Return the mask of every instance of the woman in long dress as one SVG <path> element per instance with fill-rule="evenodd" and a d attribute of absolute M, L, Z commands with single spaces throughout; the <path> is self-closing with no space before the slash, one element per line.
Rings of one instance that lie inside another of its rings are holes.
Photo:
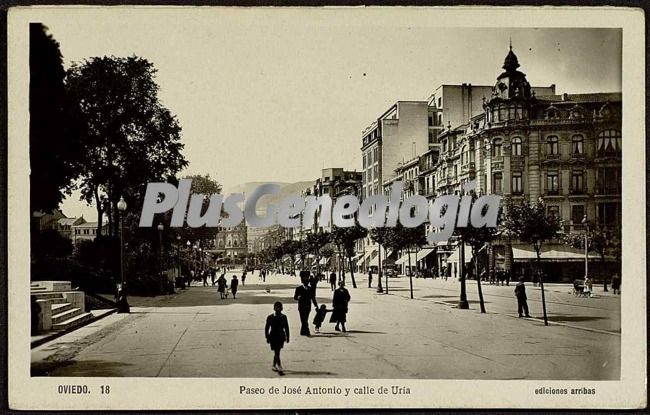
<path fill-rule="evenodd" d="M 346 316 L 348 311 L 348 304 L 351 298 L 349 292 L 345 287 L 345 283 L 342 281 L 339 282 L 339 287 L 334 291 L 332 303 L 333 310 L 332 315 L 330 319 L 330 323 L 336 323 L 335 330 L 340 331 L 346 332 L 345 324 L 347 320 Z M 339 330 L 339 324 L 342 327 Z"/>

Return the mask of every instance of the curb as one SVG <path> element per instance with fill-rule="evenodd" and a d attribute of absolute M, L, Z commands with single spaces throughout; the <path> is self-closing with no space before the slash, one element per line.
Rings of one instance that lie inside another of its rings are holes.
<path fill-rule="evenodd" d="M 51 341 L 64 335 L 72 332 L 76 330 L 106 317 L 117 312 L 116 308 L 112 309 L 108 309 L 108 311 L 102 314 L 95 316 L 78 326 L 73 327 L 65 330 L 56 331 L 42 338 L 40 338 L 31 342 L 31 349 L 35 348 L 41 345 Z"/>

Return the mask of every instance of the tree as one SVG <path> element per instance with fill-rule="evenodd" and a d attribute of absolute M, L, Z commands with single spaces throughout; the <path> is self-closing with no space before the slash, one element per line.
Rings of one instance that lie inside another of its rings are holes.
<path fill-rule="evenodd" d="M 467 243 L 471 246 L 473 259 L 475 268 L 475 272 L 479 297 L 479 301 L 481 313 L 486 313 L 484 300 L 478 266 L 478 257 L 481 250 L 489 243 L 496 239 L 499 233 L 497 229 L 484 226 L 479 228 L 477 228 L 468 224 L 468 226 L 462 227 L 457 227 L 454 232 L 458 237 L 462 245 L 463 244 Z"/>
<path fill-rule="evenodd" d="M 347 227 L 334 227 L 331 234 L 331 240 L 338 248 L 341 258 L 347 257 L 350 270 L 353 288 L 357 288 L 354 272 L 353 262 L 352 260 L 355 254 L 355 245 L 356 241 L 367 236 L 367 230 L 363 228 L 356 222 L 355 226 Z"/>
<path fill-rule="evenodd" d="M 408 257 L 409 269 L 410 299 L 413 299 L 413 276 L 411 258 L 411 249 L 418 249 L 427 244 L 425 232 L 425 228 L 423 224 L 417 227 L 411 228 L 404 227 L 399 222 L 389 235 L 389 245 L 392 245 L 394 249 L 402 250 L 406 249 Z M 417 253 L 416 255 L 416 262 L 417 260 Z"/>
<path fill-rule="evenodd" d="M 607 255 L 616 256 L 617 250 L 620 246 L 620 227 L 609 231 L 601 227 L 590 226 L 586 232 L 588 244 L 587 250 L 595 253 L 599 255 L 603 264 Z M 571 232 L 564 235 L 564 243 L 572 247 L 585 250 L 585 232 Z M 603 281 L 604 291 L 608 292 L 607 283 L 608 285 L 607 275 L 603 274 Z"/>
<path fill-rule="evenodd" d="M 319 233 L 311 233 L 307 235 L 304 242 L 308 251 L 315 256 L 316 261 L 317 273 L 320 273 L 320 250 L 329 242 L 330 238 L 330 234 L 327 232 L 323 232 Z"/>
<path fill-rule="evenodd" d="M 382 269 L 381 250 L 382 246 L 386 246 L 389 242 L 389 238 L 391 233 L 391 228 L 381 227 L 379 228 L 372 228 L 369 233 L 371 240 L 379 246 L 378 277 L 378 285 L 377 292 L 379 293 L 384 292 L 384 288 L 382 286 Z M 386 277 L 386 282 L 385 293 L 388 294 L 388 274 Z"/>
<path fill-rule="evenodd" d="M 541 250 L 544 242 L 557 237 L 561 227 L 559 218 L 552 216 L 547 216 L 544 202 L 541 198 L 535 202 L 522 201 L 519 205 L 511 204 L 507 205 L 504 220 L 504 226 L 506 231 L 517 237 L 520 241 L 532 244 L 536 253 L 538 266 L 541 268 Z M 543 275 L 540 274 L 540 287 L 542 295 L 542 301 L 544 320 L 545 325 L 548 325 L 543 282 Z"/>
<path fill-rule="evenodd" d="M 82 200 L 96 206 L 98 219 L 98 234 L 101 234 L 103 213 L 108 215 L 110 234 L 117 235 L 118 212 L 116 205 L 122 195 L 132 207 L 135 201 L 142 198 L 147 183 L 153 181 L 166 181 L 188 165 L 181 152 L 184 146 L 180 142 L 181 127 L 175 117 L 158 100 L 158 87 L 154 79 L 156 71 L 153 65 L 145 59 L 135 56 L 123 58 L 112 57 L 95 57 L 73 65 L 67 72 L 66 93 L 69 99 L 71 112 L 76 122 L 74 128 L 80 139 L 80 143 L 84 156 L 78 170 Z"/>
<path fill-rule="evenodd" d="M 30 123 L 29 128 L 30 180 L 30 211 L 38 211 L 49 212 L 58 207 L 65 194 L 70 194 L 72 183 L 77 175 L 77 165 L 83 156 L 79 144 L 70 127 L 64 83 L 65 72 L 58 42 L 46 32 L 47 28 L 42 23 L 30 23 L 30 42 L 29 57 L 30 69 L 29 98 Z"/>

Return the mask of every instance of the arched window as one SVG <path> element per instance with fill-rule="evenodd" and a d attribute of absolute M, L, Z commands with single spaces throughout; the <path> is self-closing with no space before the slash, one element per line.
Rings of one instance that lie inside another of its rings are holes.
<path fill-rule="evenodd" d="M 498 138 L 493 140 L 492 145 L 492 151 L 491 153 L 493 157 L 500 157 L 502 154 L 502 139 Z"/>
<path fill-rule="evenodd" d="M 499 106 L 499 121 L 503 121 L 507 119 L 506 116 L 507 108 L 505 105 L 501 104 Z"/>
<path fill-rule="evenodd" d="M 512 145 L 512 155 L 515 156 L 521 156 L 522 154 L 522 139 L 519 137 L 515 137 L 511 139 Z"/>
<path fill-rule="evenodd" d="M 557 136 L 548 136 L 547 139 L 547 154 L 550 155 L 555 155 L 559 154 L 559 140 Z"/>
<path fill-rule="evenodd" d="M 468 147 L 466 145 L 462 147 L 461 154 L 461 165 L 464 165 L 468 163 L 469 161 Z"/>
<path fill-rule="evenodd" d="M 573 135 L 572 138 L 572 149 L 571 153 L 574 154 L 583 154 L 583 145 L 584 139 L 582 135 Z"/>
<path fill-rule="evenodd" d="M 621 150 L 620 144 L 621 136 L 621 132 L 617 130 L 605 130 L 598 134 L 597 147 L 597 152 L 606 154 L 617 153 Z"/>

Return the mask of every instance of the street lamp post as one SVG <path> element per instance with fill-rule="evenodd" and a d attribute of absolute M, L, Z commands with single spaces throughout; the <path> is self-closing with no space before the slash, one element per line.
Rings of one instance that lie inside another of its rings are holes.
<path fill-rule="evenodd" d="M 192 278 L 190 270 L 192 269 L 192 264 L 190 264 L 190 261 L 192 261 L 191 254 L 192 256 L 192 251 L 191 249 L 192 245 L 189 239 L 186 243 L 187 249 L 189 251 L 187 251 L 189 258 L 187 258 L 188 272 L 190 274 L 188 278 L 187 279 L 187 286 L 190 287 L 191 285 L 191 280 Z"/>
<path fill-rule="evenodd" d="M 177 272 L 178 270 L 176 277 L 177 279 L 180 278 L 181 274 L 181 268 L 180 255 L 181 239 L 182 239 L 180 235 L 178 235 L 176 236 L 177 244 Z"/>
<path fill-rule="evenodd" d="M 123 217 L 125 210 L 126 212 L 127 205 L 122 196 L 121 197 L 117 204 L 117 208 L 119 212 L 120 222 L 119 220 L 120 230 L 120 286 L 117 297 L 117 303 L 118 313 L 130 313 L 130 308 L 127 299 L 127 291 L 125 282 L 124 267 L 124 252 L 123 229 Z"/>
<path fill-rule="evenodd" d="M 164 228 L 164 226 L 162 222 L 158 224 L 157 228 L 159 232 L 159 276 L 162 287 L 163 273 L 163 241 L 162 237 Z"/>
<path fill-rule="evenodd" d="M 584 243 L 585 257 L 585 279 L 588 275 L 588 229 L 589 224 L 586 216 L 585 214 L 581 222 L 585 227 Z"/>

